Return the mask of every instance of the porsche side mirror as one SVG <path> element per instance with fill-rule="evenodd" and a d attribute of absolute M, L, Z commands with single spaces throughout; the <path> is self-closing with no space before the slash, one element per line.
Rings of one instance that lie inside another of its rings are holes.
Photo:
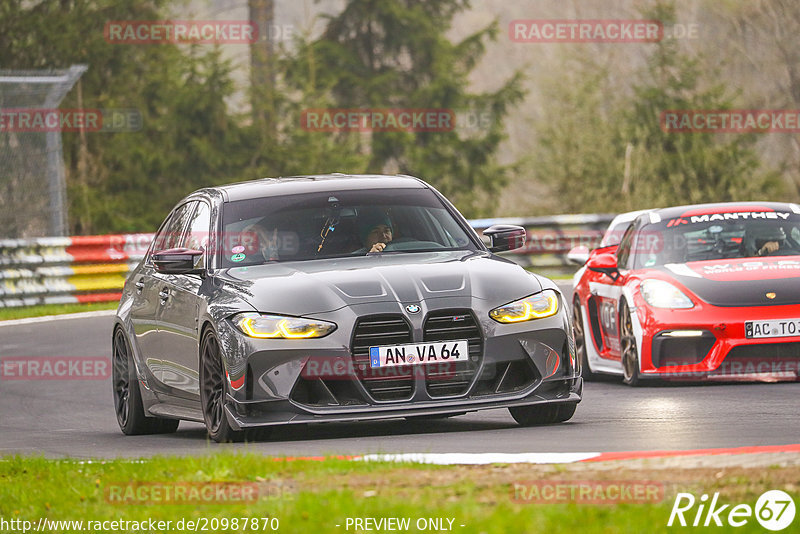
<path fill-rule="evenodd" d="M 616 256 L 608 253 L 603 253 L 592 257 L 587 261 L 586 266 L 589 270 L 605 274 L 615 281 L 619 278 L 620 274 L 618 268 Z"/>
<path fill-rule="evenodd" d="M 491 245 L 488 249 L 492 252 L 500 252 L 518 249 L 524 246 L 526 238 L 527 232 L 523 227 L 512 225 L 499 225 L 493 225 L 483 231 L 483 235 L 489 237 L 491 241 Z"/>
<path fill-rule="evenodd" d="M 154 266 L 158 272 L 166 274 L 201 274 L 204 270 L 197 265 L 202 258 L 203 251 L 183 248 L 171 249 L 155 252 L 152 257 Z"/>
<path fill-rule="evenodd" d="M 583 266 L 588 261 L 590 252 L 589 248 L 585 246 L 581 245 L 572 248 L 567 255 L 567 260 L 572 263 Z"/>

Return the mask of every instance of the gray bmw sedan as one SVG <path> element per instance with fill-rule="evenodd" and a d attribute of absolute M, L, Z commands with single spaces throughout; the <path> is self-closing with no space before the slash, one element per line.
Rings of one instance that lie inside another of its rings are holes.
<path fill-rule="evenodd" d="M 488 247 L 447 199 L 424 181 L 410 176 L 371 176 L 334 174 L 257 180 L 198 190 L 179 202 L 161 225 L 145 257 L 127 278 L 113 328 L 113 397 L 118 422 L 124 434 L 174 433 L 180 420 L 204 422 L 211 438 L 219 442 L 256 438 L 274 425 L 412 417 L 438 418 L 505 406 L 520 425 L 558 423 L 572 418 L 583 391 L 566 305 L 555 283 L 494 254 L 524 246 L 526 232 L 521 226 L 495 225 L 484 231 Z"/>

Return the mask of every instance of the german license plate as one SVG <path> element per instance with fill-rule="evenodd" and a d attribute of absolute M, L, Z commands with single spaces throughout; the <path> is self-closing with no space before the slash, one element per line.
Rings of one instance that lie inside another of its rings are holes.
<path fill-rule="evenodd" d="M 455 341 L 437 342 L 384 346 L 378 346 L 370 347 L 370 362 L 371 368 L 382 368 L 406 365 L 422 365 L 434 363 L 468 361 L 468 343 L 465 339 Z"/>
<path fill-rule="evenodd" d="M 745 321 L 745 330 L 746 338 L 750 338 L 754 339 L 761 338 L 790 337 L 795 337 L 800 336 L 800 319 L 785 319 L 779 320 Z"/>

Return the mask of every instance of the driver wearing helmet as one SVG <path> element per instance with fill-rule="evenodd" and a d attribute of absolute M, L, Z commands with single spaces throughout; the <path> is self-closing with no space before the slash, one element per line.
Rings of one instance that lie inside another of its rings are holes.
<path fill-rule="evenodd" d="M 772 224 L 759 224 L 749 229 L 748 233 L 750 234 L 751 248 L 755 256 L 767 256 L 778 251 L 785 245 L 786 239 L 786 235 L 783 229 L 779 226 Z"/>

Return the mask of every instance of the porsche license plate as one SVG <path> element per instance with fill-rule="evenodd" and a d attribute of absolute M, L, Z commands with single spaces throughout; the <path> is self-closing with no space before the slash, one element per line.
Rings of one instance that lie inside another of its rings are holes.
<path fill-rule="evenodd" d="M 464 340 L 453 341 L 370 347 L 370 364 L 372 368 L 381 368 L 405 365 L 423 365 L 433 363 L 468 361 L 468 342 Z"/>
<path fill-rule="evenodd" d="M 779 320 L 745 321 L 745 334 L 748 339 L 786 337 L 795 337 L 800 336 L 800 319 L 785 319 Z"/>

